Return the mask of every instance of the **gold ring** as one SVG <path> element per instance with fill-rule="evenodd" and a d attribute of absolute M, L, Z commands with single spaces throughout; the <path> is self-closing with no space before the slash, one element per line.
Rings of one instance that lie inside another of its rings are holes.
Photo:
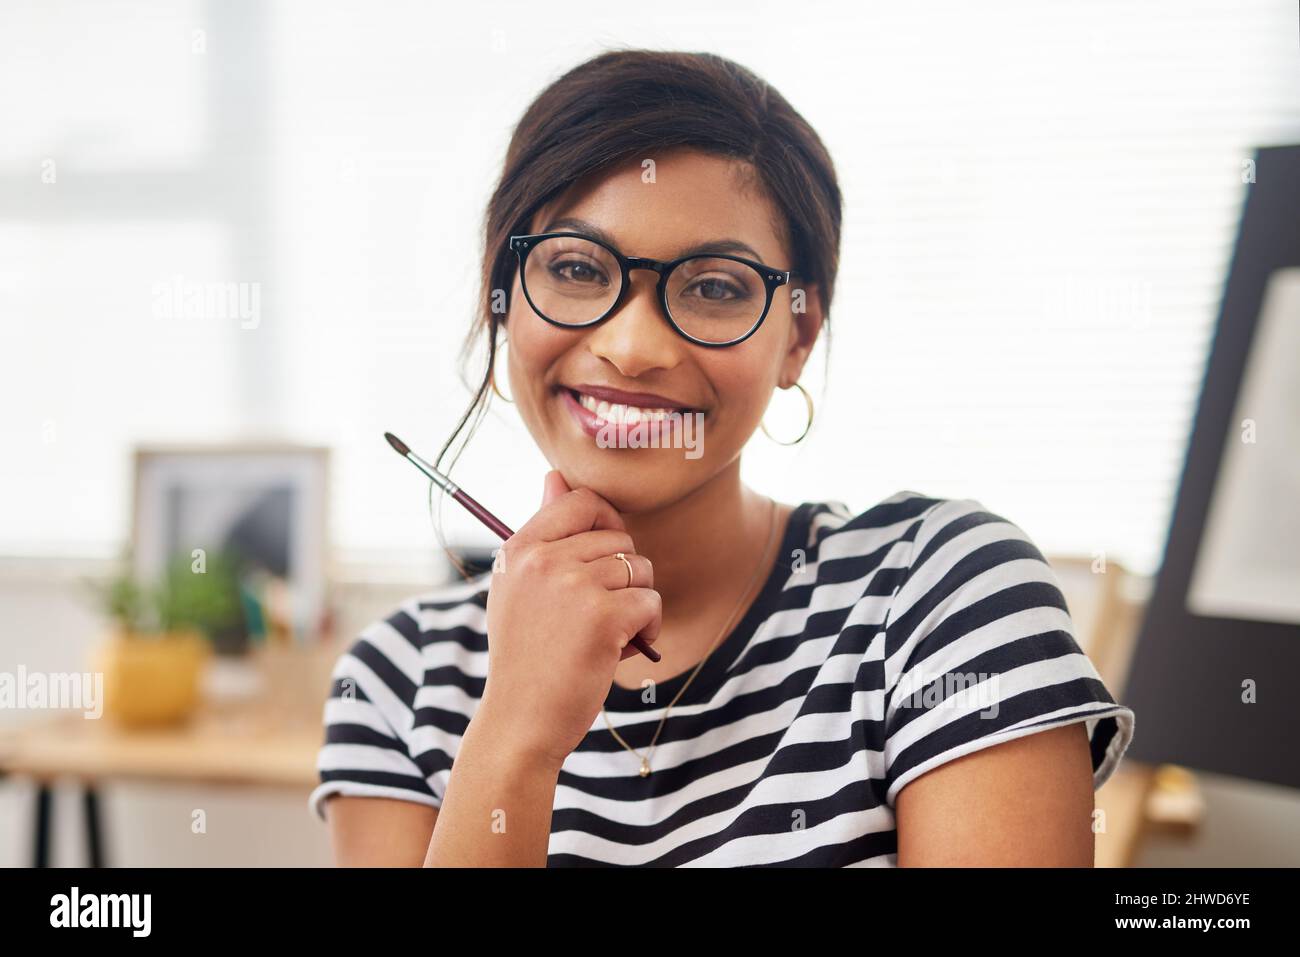
<path fill-rule="evenodd" d="M 615 557 L 623 562 L 627 568 L 628 574 L 628 581 L 626 587 L 631 587 L 634 575 L 632 567 L 630 563 L 623 552 L 617 552 L 614 557 Z"/>

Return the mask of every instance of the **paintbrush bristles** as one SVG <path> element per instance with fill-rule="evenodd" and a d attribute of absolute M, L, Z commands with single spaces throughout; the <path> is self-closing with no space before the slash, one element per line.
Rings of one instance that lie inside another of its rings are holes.
<path fill-rule="evenodd" d="M 385 437 L 391 446 L 395 450 L 447 493 L 455 496 L 459 491 L 458 486 L 419 456 L 410 450 L 408 446 L 394 435 L 386 432 Z"/>
<path fill-rule="evenodd" d="M 410 451 L 408 446 L 393 434 L 385 431 L 384 435 L 389 444 L 400 454 L 404 456 L 408 455 Z"/>

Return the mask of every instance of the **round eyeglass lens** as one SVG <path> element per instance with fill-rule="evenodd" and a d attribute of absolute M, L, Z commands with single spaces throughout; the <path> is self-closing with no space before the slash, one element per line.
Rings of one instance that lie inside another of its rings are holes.
<path fill-rule="evenodd" d="M 618 297 L 621 281 L 621 271 L 618 263 L 607 249 L 592 241 L 574 237 L 551 237 L 538 242 L 528 255 L 522 280 L 525 292 L 536 310 L 551 321 L 564 324 L 583 324 L 593 321 L 609 310 Z"/>
<path fill-rule="evenodd" d="M 666 293 L 670 315 L 679 328 L 695 339 L 715 343 L 725 343 L 744 337 L 758 323 L 767 302 L 766 287 L 758 271 L 743 263 L 720 257 L 694 257 L 679 264 L 669 276 Z"/>

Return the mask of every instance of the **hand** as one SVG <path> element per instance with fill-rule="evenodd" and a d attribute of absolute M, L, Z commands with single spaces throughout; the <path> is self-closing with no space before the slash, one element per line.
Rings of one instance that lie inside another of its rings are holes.
<path fill-rule="evenodd" d="M 602 707 L 620 660 L 639 652 L 628 643 L 639 633 L 649 643 L 657 639 L 662 617 L 661 597 L 653 588 L 653 570 L 648 559 L 638 555 L 616 508 L 590 489 L 570 490 L 558 470 L 546 474 L 542 508 L 502 546 L 491 579 L 487 604 L 489 647 L 488 676 L 480 709 L 513 747 L 558 766 L 586 735 Z M 627 567 L 613 555 L 624 552 L 634 572 L 629 586 Z"/>

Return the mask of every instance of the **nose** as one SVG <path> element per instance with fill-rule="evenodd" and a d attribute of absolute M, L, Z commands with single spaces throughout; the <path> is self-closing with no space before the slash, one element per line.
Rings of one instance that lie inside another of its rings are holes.
<path fill-rule="evenodd" d="M 680 339 L 667 324 L 661 310 L 657 293 L 658 273 L 652 268 L 629 270 L 628 287 L 618 308 L 590 332 L 587 345 L 593 354 L 610 362 L 629 378 L 637 377 L 652 369 L 670 369 L 680 361 Z"/>

